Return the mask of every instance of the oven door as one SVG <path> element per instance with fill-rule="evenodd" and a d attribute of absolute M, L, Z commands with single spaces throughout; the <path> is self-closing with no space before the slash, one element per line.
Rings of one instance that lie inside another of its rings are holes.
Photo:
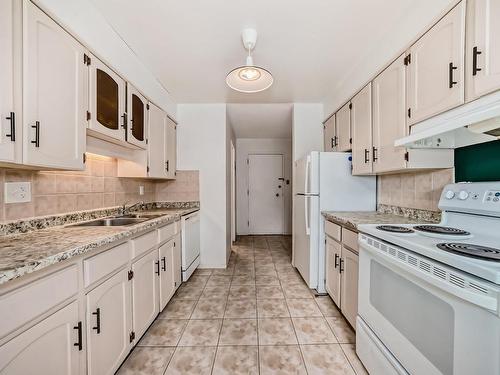
<path fill-rule="evenodd" d="M 419 255 L 365 235 L 360 233 L 359 280 L 359 299 L 358 314 L 383 344 L 403 366 L 409 373 L 430 375 L 437 374 L 457 375 L 474 374 L 500 374 L 500 346 L 499 287 Z"/>

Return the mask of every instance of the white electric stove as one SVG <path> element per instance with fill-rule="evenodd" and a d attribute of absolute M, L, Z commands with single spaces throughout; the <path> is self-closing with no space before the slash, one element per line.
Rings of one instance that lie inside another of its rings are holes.
<path fill-rule="evenodd" d="M 359 288 L 357 331 L 357 353 L 371 374 L 500 374 L 500 182 L 453 184 L 445 186 L 438 206 L 443 212 L 440 224 L 404 225 L 360 225 Z"/>

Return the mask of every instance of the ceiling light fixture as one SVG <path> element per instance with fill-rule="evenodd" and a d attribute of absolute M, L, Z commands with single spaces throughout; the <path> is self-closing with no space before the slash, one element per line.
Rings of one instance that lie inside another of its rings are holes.
<path fill-rule="evenodd" d="M 255 29 L 244 29 L 242 32 L 242 39 L 244 47 L 248 50 L 248 54 L 245 65 L 235 68 L 229 72 L 226 78 L 226 82 L 229 87 L 237 91 L 245 93 L 254 93 L 266 90 L 268 88 L 273 84 L 273 76 L 268 70 L 254 65 L 251 53 L 255 47 L 257 39 L 257 33 Z"/>

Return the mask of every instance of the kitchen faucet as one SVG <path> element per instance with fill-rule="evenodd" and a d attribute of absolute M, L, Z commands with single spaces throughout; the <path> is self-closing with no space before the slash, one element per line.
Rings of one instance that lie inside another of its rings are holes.
<path fill-rule="evenodd" d="M 128 207 L 126 207 L 126 204 L 129 202 L 124 203 L 123 206 L 120 207 L 119 212 L 122 215 L 124 215 L 128 212 L 126 211 L 131 212 L 131 211 L 134 207 L 139 206 L 141 209 L 144 204 L 144 201 L 140 201 Z"/>

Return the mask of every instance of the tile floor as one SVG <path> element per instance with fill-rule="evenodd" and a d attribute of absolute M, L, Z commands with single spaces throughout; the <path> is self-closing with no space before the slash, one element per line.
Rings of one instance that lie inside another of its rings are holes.
<path fill-rule="evenodd" d="M 233 252 L 227 269 L 197 270 L 186 284 L 181 285 L 176 294 L 143 337 L 118 372 L 119 375 L 132 374 L 156 375 L 185 374 L 245 375 L 256 374 L 354 374 L 367 374 L 355 353 L 353 330 L 344 319 L 329 297 L 314 297 L 300 276 L 291 265 L 291 238 L 284 236 L 246 236 L 238 239 L 233 248 Z"/>

